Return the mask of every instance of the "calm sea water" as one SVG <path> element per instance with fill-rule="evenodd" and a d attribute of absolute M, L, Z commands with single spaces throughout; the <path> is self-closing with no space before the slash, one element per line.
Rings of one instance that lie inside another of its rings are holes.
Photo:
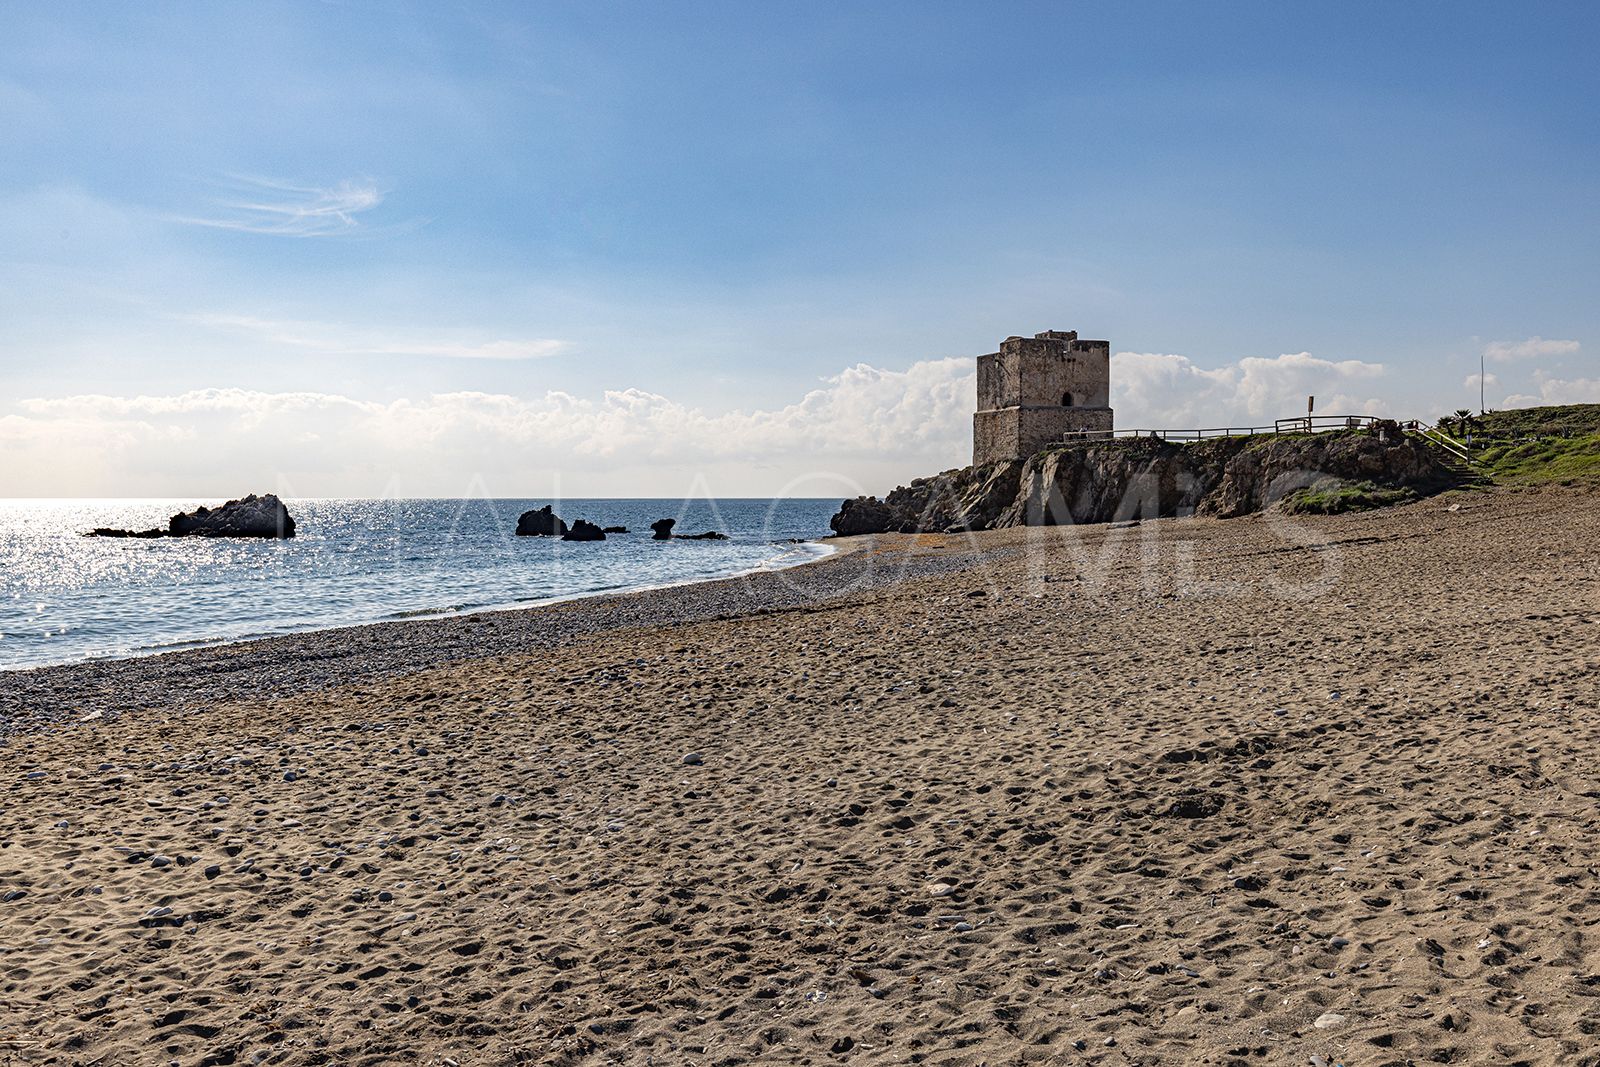
<path fill-rule="evenodd" d="M 298 536 L 287 541 L 186 538 L 150 540 L 84 538 L 81 532 L 98 526 L 139 529 L 165 525 L 170 514 L 218 500 L 0 500 L 0 669 L 142 654 L 199 644 L 402 618 L 456 613 L 720 577 L 808 561 L 828 552 L 822 545 L 791 542 L 823 536 L 837 500 L 458 500 L 291 500 Z M 578 518 L 631 529 L 600 544 L 514 536 L 518 514 L 547 503 L 570 522 Z M 665 516 L 677 519 L 680 534 L 714 530 L 728 534 L 730 541 L 652 541 L 648 523 Z"/>

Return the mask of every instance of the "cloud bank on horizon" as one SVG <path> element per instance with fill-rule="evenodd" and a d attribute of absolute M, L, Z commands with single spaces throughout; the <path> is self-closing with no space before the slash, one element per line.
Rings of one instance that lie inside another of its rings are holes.
<path fill-rule="evenodd" d="M 886 491 L 894 484 L 968 462 L 976 380 L 971 358 L 918 361 L 905 370 L 852 365 L 782 408 L 711 412 L 682 399 L 630 387 L 587 398 L 553 390 L 535 398 L 479 392 L 451 392 L 389 402 L 334 393 L 211 388 L 170 395 L 76 395 L 22 400 L 0 416 L 0 495 L 181 496 L 230 493 L 261 486 L 301 496 L 545 496 L 668 496 L 693 490 L 721 496 L 825 495 Z M 1388 370 L 1381 362 L 1320 359 L 1306 352 L 1243 359 L 1209 370 L 1180 355 L 1118 351 L 1113 357 L 1113 402 L 1120 427 L 1182 428 L 1265 425 L 1303 410 L 1306 395 L 1316 394 L 1319 412 L 1409 417 L 1437 414 L 1404 406 L 1384 392 Z M 1566 378 L 1536 367 L 1529 380 L 1536 393 L 1508 395 L 1501 406 L 1600 401 L 1600 378 Z M 1546 352 L 1575 354 L 1575 341 Z M 1495 342 L 1486 353 L 1529 342 Z"/>

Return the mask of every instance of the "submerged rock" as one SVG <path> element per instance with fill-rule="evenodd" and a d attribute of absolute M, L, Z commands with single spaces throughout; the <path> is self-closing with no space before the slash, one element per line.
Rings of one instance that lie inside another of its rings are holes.
<path fill-rule="evenodd" d="M 168 528 L 137 531 L 96 528 L 88 536 L 145 538 L 194 536 L 209 537 L 246 537 L 283 539 L 295 536 L 296 524 L 283 502 L 274 494 L 259 496 L 251 494 L 243 498 L 229 501 L 214 509 L 202 506 L 190 513 L 180 513 L 169 518 Z"/>
<path fill-rule="evenodd" d="M 701 533 L 689 535 L 675 535 L 674 539 L 687 540 L 728 540 L 728 535 L 719 532 L 711 531 L 707 531 Z"/>
<path fill-rule="evenodd" d="M 559 516 L 555 515 L 550 504 L 541 508 L 523 513 L 519 518 L 516 530 L 517 536 L 563 536 L 568 533 L 568 526 Z"/>
<path fill-rule="evenodd" d="M 570 528 L 562 536 L 563 541 L 602 541 L 606 539 L 606 535 L 603 529 L 594 523 L 581 519 L 575 521 Z"/>
<path fill-rule="evenodd" d="M 602 529 L 605 534 L 625 534 L 629 532 L 626 526 L 607 526 Z"/>

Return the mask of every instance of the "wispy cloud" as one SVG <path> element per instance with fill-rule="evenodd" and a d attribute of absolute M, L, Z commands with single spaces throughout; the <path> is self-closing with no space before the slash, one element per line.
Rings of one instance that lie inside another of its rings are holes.
<path fill-rule="evenodd" d="M 1521 341 L 1496 341 L 1485 345 L 1484 354 L 1490 361 L 1507 362 L 1536 359 L 1548 356 L 1569 355 L 1578 352 L 1581 344 L 1574 340 L 1544 339 L 1538 335 Z"/>
<path fill-rule="evenodd" d="M 558 354 L 566 345 L 557 339 L 472 339 L 438 334 L 393 336 L 327 323 L 275 320 L 243 315 L 200 314 L 187 316 L 188 320 L 208 326 L 253 334 L 279 344 L 339 355 L 398 355 L 462 359 L 523 360 L 543 358 Z"/>
<path fill-rule="evenodd" d="M 297 185 L 259 177 L 232 175 L 228 180 L 233 189 L 232 198 L 215 201 L 210 211 L 202 215 L 174 217 L 174 222 L 257 234 L 297 237 L 331 236 L 350 233 L 360 226 L 357 216 L 379 206 L 385 195 L 376 183 L 366 180 L 349 180 L 327 187 Z"/>

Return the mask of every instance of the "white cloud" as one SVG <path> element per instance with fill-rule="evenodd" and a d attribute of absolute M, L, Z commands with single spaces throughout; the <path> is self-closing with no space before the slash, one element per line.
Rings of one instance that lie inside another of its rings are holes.
<path fill-rule="evenodd" d="M 506 339 L 472 340 L 435 334 L 428 336 L 389 336 L 332 324 L 300 321 L 276 321 L 241 315 L 202 314 L 185 317 L 189 320 L 208 326 L 258 335 L 276 343 L 334 354 L 355 355 L 403 355 L 469 359 L 520 360 L 548 357 L 562 351 L 565 343 L 554 339 Z"/>
<path fill-rule="evenodd" d="M 1484 355 L 1489 361 L 1504 362 L 1538 359 L 1548 356 L 1569 355 L 1579 351 L 1580 345 L 1578 341 L 1546 339 L 1536 336 L 1521 341 L 1498 341 L 1487 344 L 1484 349 Z"/>
<path fill-rule="evenodd" d="M 337 235 L 350 232 L 359 225 L 357 216 L 378 206 L 383 200 L 383 192 L 371 181 L 346 181 L 327 187 L 293 185 L 271 179 L 247 176 L 231 176 L 236 198 L 214 203 L 212 212 L 204 216 L 179 217 L 172 220 L 195 225 L 259 234 L 300 237 Z"/>
<path fill-rule="evenodd" d="M 558 475 L 572 494 L 671 495 L 699 476 L 709 476 L 718 493 L 764 495 L 792 479 L 824 472 L 818 495 L 843 495 L 964 462 L 976 387 L 970 359 L 920 362 L 904 371 L 852 366 L 790 405 L 775 409 L 715 413 L 639 389 L 610 391 L 593 400 L 554 391 L 536 399 L 468 391 L 386 402 L 313 392 L 269 393 L 238 389 L 208 389 L 167 396 L 81 396 L 25 399 L 0 420 L 0 495 L 188 495 L 200 492 L 242 492 L 252 485 L 305 495 L 359 495 L 397 491 L 429 495 L 459 495 L 473 479 L 484 479 L 507 495 L 544 491 Z"/>
<path fill-rule="evenodd" d="M 1541 371 L 1534 374 L 1538 395 L 1514 394 L 1506 397 L 1501 406 L 1507 408 L 1590 403 L 1600 403 L 1600 378 L 1561 379 Z"/>
<path fill-rule="evenodd" d="M 1130 428 L 1185 429 L 1236 426 L 1269 426 L 1275 419 L 1304 414 L 1307 396 L 1315 396 L 1318 413 L 1389 415 L 1389 405 L 1381 397 L 1370 395 L 1371 383 L 1385 375 L 1384 365 L 1355 360 L 1329 361 L 1301 352 L 1269 358 L 1247 357 L 1215 369 L 1204 369 L 1182 355 L 1118 352 L 1112 358 L 1113 403 L 1117 425 Z"/>
<path fill-rule="evenodd" d="M 1471 374 L 1464 379 L 1463 387 L 1469 389 L 1477 389 L 1480 384 L 1480 374 Z M 1499 385 L 1499 378 L 1494 374 L 1490 373 L 1482 376 L 1481 380 L 1484 387 L 1494 387 Z"/>
<path fill-rule="evenodd" d="M 533 398 L 468 391 L 386 402 L 330 393 L 205 389 L 164 396 L 87 395 L 24 400 L 0 418 L 0 495 L 190 495 L 270 490 L 299 495 L 461 495 L 480 483 L 506 496 L 549 493 L 557 476 L 567 495 L 674 495 L 702 479 L 721 495 L 769 495 L 802 478 L 790 491 L 830 497 L 884 491 L 909 479 L 967 463 L 976 390 L 972 359 L 921 361 L 904 370 L 852 365 L 784 407 L 720 412 L 640 389 L 613 390 L 591 398 L 553 391 Z M 1210 370 L 1177 355 L 1117 353 L 1112 368 L 1119 426 L 1172 428 L 1259 425 L 1302 412 L 1306 393 L 1315 392 L 1320 412 L 1387 414 L 1384 403 L 1369 393 L 1385 372 L 1381 364 L 1321 360 L 1304 353 L 1242 360 Z"/>

